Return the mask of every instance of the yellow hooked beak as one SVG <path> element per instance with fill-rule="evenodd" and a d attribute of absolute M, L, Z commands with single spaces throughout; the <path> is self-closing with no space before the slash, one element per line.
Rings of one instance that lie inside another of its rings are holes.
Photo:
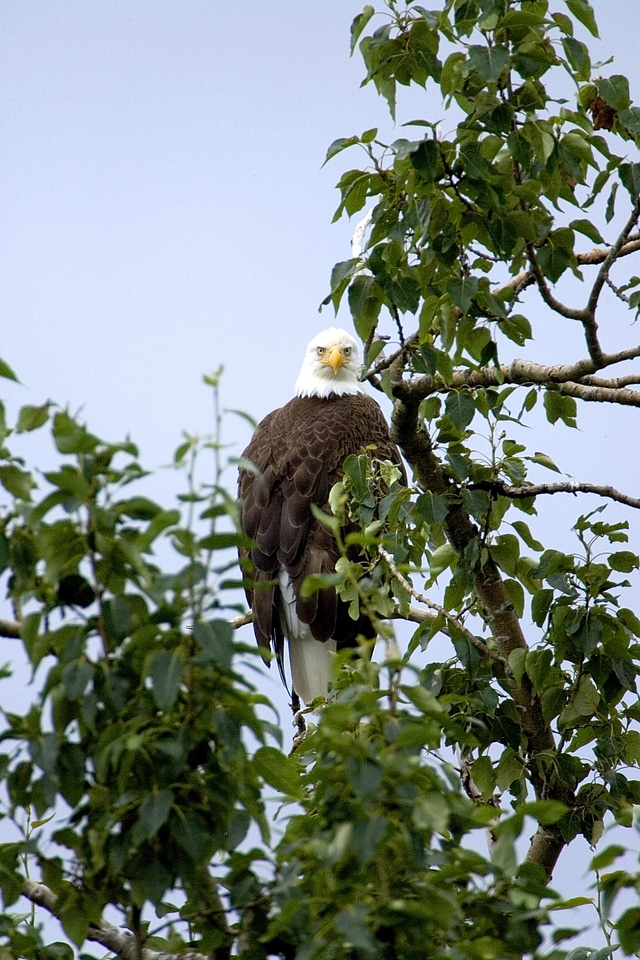
<path fill-rule="evenodd" d="M 335 375 L 336 375 L 340 367 L 350 362 L 349 358 L 345 356 L 341 347 L 337 345 L 332 345 L 326 352 L 320 361 L 323 363 L 331 366 Z"/>

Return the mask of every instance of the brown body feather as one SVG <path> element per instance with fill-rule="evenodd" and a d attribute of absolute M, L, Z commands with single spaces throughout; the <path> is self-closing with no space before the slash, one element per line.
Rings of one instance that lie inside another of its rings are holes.
<path fill-rule="evenodd" d="M 349 617 L 346 604 L 339 599 L 333 589 L 323 589 L 306 598 L 300 597 L 300 588 L 307 575 L 333 572 L 339 555 L 335 541 L 328 529 L 312 515 L 312 503 L 329 513 L 328 498 L 332 486 L 342 478 L 345 457 L 363 453 L 369 445 L 375 445 L 374 456 L 401 464 L 399 452 L 391 440 L 387 423 L 378 404 L 363 392 L 344 396 L 297 397 L 267 416 L 259 425 L 243 456 L 255 465 L 257 472 L 241 469 L 239 479 L 242 530 L 254 543 L 253 549 L 243 552 L 247 598 L 254 614 L 254 630 L 258 644 L 264 648 L 273 647 L 283 673 L 283 640 L 287 634 L 279 575 L 285 570 L 294 593 L 297 619 L 308 626 L 313 638 L 320 643 L 333 639 L 337 649 L 355 645 L 358 635 L 373 636 L 372 624 L 363 616 L 356 622 Z"/>

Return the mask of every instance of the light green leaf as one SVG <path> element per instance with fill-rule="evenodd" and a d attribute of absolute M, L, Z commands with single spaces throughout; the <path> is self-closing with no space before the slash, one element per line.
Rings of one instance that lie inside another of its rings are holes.
<path fill-rule="evenodd" d="M 356 16 L 352 22 L 350 29 L 350 54 L 352 55 L 355 49 L 357 43 L 363 31 L 375 13 L 375 8 L 370 5 L 366 5 L 361 13 Z"/>
<path fill-rule="evenodd" d="M 268 784 L 280 792 L 289 796 L 298 797 L 302 796 L 302 789 L 299 766 L 296 761 L 275 748 L 263 745 L 256 753 L 253 758 L 253 763 L 258 774 Z"/>
<path fill-rule="evenodd" d="M 534 463 L 541 465 L 552 471 L 559 473 L 561 472 L 550 456 L 542 452 L 535 452 L 534 456 L 525 458 Z"/>
<path fill-rule="evenodd" d="M 47 403 L 39 407 L 33 406 L 25 406 L 21 408 L 16 429 L 18 433 L 26 432 L 34 430 L 43 425 L 48 419 L 50 404 Z"/>

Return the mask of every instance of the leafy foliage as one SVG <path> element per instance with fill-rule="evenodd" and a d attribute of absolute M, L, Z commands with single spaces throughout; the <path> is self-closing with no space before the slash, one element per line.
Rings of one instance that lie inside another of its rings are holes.
<path fill-rule="evenodd" d="M 16 834 L 0 846 L 5 955 L 60 960 L 71 956 L 69 944 L 51 943 L 39 918 L 14 912 L 20 893 L 59 916 L 69 942 L 94 941 L 126 958 L 142 950 L 215 957 L 357 958 L 602 958 L 640 948 L 640 913 L 630 898 L 640 887 L 623 843 L 598 846 L 609 825 L 630 829 L 640 796 L 639 618 L 630 598 L 640 562 L 629 544 L 629 522 L 604 513 L 606 500 L 636 511 L 640 500 L 613 487 L 566 479 L 550 455 L 523 441 L 521 424 L 574 432 L 591 402 L 640 407 L 636 373 L 619 371 L 640 356 L 640 345 L 609 352 L 598 323 L 605 303 L 633 321 L 640 307 L 639 278 L 626 268 L 640 248 L 639 113 L 625 77 L 595 74 L 587 42 L 598 30 L 588 0 L 567 0 L 554 12 L 545 0 L 442 0 L 437 10 L 389 0 L 380 16 L 370 5 L 351 24 L 351 44 L 394 117 L 408 85 L 426 90 L 427 118 L 408 123 L 409 135 L 386 143 L 376 129 L 333 141 L 328 161 L 356 148 L 367 163 L 340 176 L 338 217 L 370 210 L 353 257 L 334 266 L 327 303 L 347 307 L 366 348 L 366 378 L 393 401 L 393 431 L 414 474 L 414 487 L 401 485 L 397 468 L 364 455 L 348 459 L 327 520 L 343 551 L 331 580 L 357 617 L 363 606 L 376 625 L 387 655 L 381 665 L 367 648 L 337 656 L 333 699 L 314 716 L 306 739 L 287 757 L 267 700 L 250 681 L 258 653 L 238 640 L 235 549 L 242 544 L 234 498 L 222 484 L 220 415 L 213 442 L 186 437 L 174 457 L 187 489 L 169 509 L 148 498 L 135 445 L 106 443 L 55 405 L 25 406 L 11 429 L 0 407 L 0 570 L 14 614 L 0 630 L 23 645 L 32 670 L 33 695 L 21 713 L 4 713 L 0 762 L 5 818 Z M 578 836 L 593 846 L 594 895 L 563 900 L 550 885 L 557 863 Z M 42 476 L 9 450 L 18 434 L 49 429 L 61 464 Z M 599 495 L 599 506 L 577 500 L 562 536 L 541 543 L 537 513 L 565 493 Z M 601 928 L 595 949 L 570 944 L 579 932 L 554 919 L 576 905 L 590 906 Z M 582 353 L 568 363 L 552 352 L 561 324 L 583 333 Z M 199 484 L 197 466 L 204 451 L 214 453 L 214 484 Z M 391 624 L 398 619 L 413 622 L 414 632 L 401 653 Z M 551 353 L 545 365 L 527 354 L 535 335 Z M 108 926 L 108 908 L 129 933 Z M 389 323 L 398 343 L 378 337 Z M 0 377 L 17 377 L 0 361 Z"/>

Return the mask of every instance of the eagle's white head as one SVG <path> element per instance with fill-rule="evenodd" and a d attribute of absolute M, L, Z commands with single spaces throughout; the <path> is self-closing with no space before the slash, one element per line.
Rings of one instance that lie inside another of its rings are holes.
<path fill-rule="evenodd" d="M 303 363 L 295 387 L 296 397 L 310 397 L 315 396 L 323 398 L 333 395 L 357 394 L 363 391 L 359 379 L 362 364 L 358 342 L 348 332 L 340 328 L 332 327 L 316 335 L 307 346 Z"/>

